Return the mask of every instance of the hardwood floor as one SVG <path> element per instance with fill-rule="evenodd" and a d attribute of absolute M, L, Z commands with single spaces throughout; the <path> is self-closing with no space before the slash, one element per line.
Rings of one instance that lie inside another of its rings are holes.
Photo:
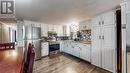
<path fill-rule="evenodd" d="M 35 62 L 34 66 L 33 73 L 112 73 L 107 71 L 106 71 L 102 69 L 100 69 L 94 66 L 89 63 L 77 58 L 67 54 L 62 53 L 64 54 L 59 54 L 51 57 L 47 57 L 43 58 L 40 60 Z"/>

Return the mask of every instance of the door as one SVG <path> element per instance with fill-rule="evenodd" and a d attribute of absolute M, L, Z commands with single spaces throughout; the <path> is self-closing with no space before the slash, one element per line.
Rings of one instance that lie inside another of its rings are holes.
<path fill-rule="evenodd" d="M 93 27 L 92 30 L 92 51 L 91 55 L 92 63 L 93 64 L 97 66 L 101 67 L 101 28 L 99 27 Z"/>
<path fill-rule="evenodd" d="M 116 42 L 115 38 L 116 40 L 115 35 L 116 31 L 115 33 L 115 29 L 114 25 L 111 25 L 107 26 L 103 26 L 102 29 L 102 54 L 101 52 L 102 56 L 101 59 L 102 57 L 102 68 L 103 68 L 112 72 L 114 71 L 115 65 L 115 40 Z"/>

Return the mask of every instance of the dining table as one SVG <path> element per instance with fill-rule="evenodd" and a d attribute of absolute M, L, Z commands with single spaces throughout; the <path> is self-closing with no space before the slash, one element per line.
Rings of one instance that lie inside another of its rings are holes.
<path fill-rule="evenodd" d="M 24 72 L 23 68 L 24 70 L 24 48 L 14 48 L 16 49 L 6 50 L 0 50 L 0 73 L 23 73 Z"/>

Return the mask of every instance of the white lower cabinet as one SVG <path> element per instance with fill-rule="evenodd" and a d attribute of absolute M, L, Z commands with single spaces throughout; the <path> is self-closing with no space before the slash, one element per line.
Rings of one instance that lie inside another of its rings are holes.
<path fill-rule="evenodd" d="M 80 57 L 80 49 L 77 45 L 79 44 L 73 42 L 72 45 L 74 49 L 73 51 L 74 53 L 73 52 L 74 56 L 79 57 Z"/>
<path fill-rule="evenodd" d="M 82 53 L 81 54 L 83 59 L 89 61 L 90 63 L 90 51 L 91 53 L 90 49 L 90 45 L 84 45 L 83 50 L 82 48 Z"/>
<path fill-rule="evenodd" d="M 64 52 L 72 55 L 87 61 L 90 62 L 90 56 L 91 58 L 90 54 L 91 50 L 90 52 L 91 47 L 90 44 L 84 44 L 70 41 L 66 41 L 63 43 L 61 43 L 61 46 L 65 46 L 63 47 L 61 47 L 62 52 Z M 62 49 L 64 48 L 64 50 Z"/>
<path fill-rule="evenodd" d="M 41 56 L 47 56 L 49 53 L 49 43 L 47 42 L 43 42 L 41 46 Z"/>
<path fill-rule="evenodd" d="M 65 50 L 65 45 L 63 41 L 61 41 L 60 44 L 60 52 L 66 51 Z"/>

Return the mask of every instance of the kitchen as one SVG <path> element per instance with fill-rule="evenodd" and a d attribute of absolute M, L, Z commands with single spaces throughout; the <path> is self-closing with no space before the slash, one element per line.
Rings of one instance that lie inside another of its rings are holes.
<path fill-rule="evenodd" d="M 27 0 L 17 0 L 15 1 L 16 9 L 16 18 L 13 19 L 17 22 L 13 22 L 13 23 L 15 27 L 15 32 L 18 32 L 13 34 L 10 30 L 5 34 L 8 34 L 9 41 L 1 41 L 4 42 L 15 42 L 17 47 L 24 48 L 25 52 L 25 57 L 27 57 L 28 53 L 28 44 L 31 43 L 33 44 L 35 52 L 35 60 L 33 68 L 33 73 L 129 73 L 129 40 L 125 40 L 128 39 L 129 35 L 127 35 L 129 30 L 127 24 L 130 22 L 128 22 L 130 10 L 129 9 L 130 1 L 126 0 L 113 0 L 107 1 L 109 0 L 101 0 L 97 1 L 93 0 L 91 1 L 87 0 L 75 1 L 71 0 L 69 1 L 61 0 L 52 1 L 43 0 L 45 1 L 40 0 L 36 1 L 32 0 L 25 1 Z M 2 25 L 9 21 L 4 21 L 0 20 Z M 2 37 L 6 36 L 2 34 L 1 33 L 5 33 L 0 31 L 2 36 Z M 10 40 L 10 36 L 12 40 L 13 38 L 13 41 Z M 27 61 L 27 58 L 25 58 L 25 61 Z M 5 40 L 8 40 L 8 39 L 5 38 Z M 22 7 L 26 6 L 26 8 Z M 0 40 L 2 40 L 1 36 Z"/>
<path fill-rule="evenodd" d="M 38 45 L 41 46 L 41 51 L 40 49 L 37 55 L 36 53 L 36 60 L 41 59 L 41 57 L 48 56 L 48 55 L 51 56 L 50 53 L 51 53 L 50 50 L 51 48 L 49 47 L 53 44 L 52 43 L 56 45 L 57 44 L 61 45 L 56 47 L 60 52 L 64 52 L 68 54 L 72 55 L 79 58 L 91 63 L 93 63 L 92 64 L 107 70 L 113 72 L 115 71 L 116 58 L 115 53 L 115 43 L 116 41 L 114 40 L 116 35 L 115 34 L 115 25 L 113 19 L 114 21 L 114 11 L 110 11 L 108 12 L 103 14 L 96 17 L 92 20 L 88 20 L 80 22 L 79 24 L 73 22 L 72 25 L 67 25 L 60 26 L 62 25 L 48 25 L 36 22 L 24 20 L 25 21 L 21 21 L 25 24 L 24 30 L 25 28 L 25 33 L 25 34 L 22 34 L 26 36 L 26 33 L 27 35 L 31 36 L 34 34 L 33 31 L 28 33 L 27 33 L 29 28 L 26 28 L 27 27 L 40 27 L 41 29 L 41 37 L 44 37 L 40 40 L 42 41 L 41 44 Z M 104 26 L 100 26 L 100 24 L 98 24 L 99 21 L 94 21 L 103 17 L 107 17 L 103 19 L 105 25 Z M 98 30 L 102 30 L 107 31 L 103 34 L 105 38 L 103 40 L 103 36 L 99 37 L 100 31 Z M 63 33 L 63 27 L 65 26 L 66 28 L 66 33 Z M 32 39 L 28 41 L 31 42 L 32 40 L 33 45 L 36 46 Z M 101 49 L 100 48 L 100 47 L 104 47 L 105 50 Z M 67 27 L 70 31 L 68 33 Z M 55 51 L 54 48 L 52 48 L 53 50 L 51 51 Z M 36 47 L 36 52 L 37 50 L 38 47 Z M 67 38 L 68 37 L 66 35 L 71 36 Z M 61 36 L 60 38 L 56 36 Z M 63 40 L 59 39 L 61 38 L 65 40 Z M 105 41 L 106 42 L 101 42 L 101 41 Z M 108 33 L 106 34 L 105 34 L 106 32 Z M 31 35 L 30 33 L 31 33 L 33 34 Z M 51 34 L 51 36 L 48 35 Z M 38 55 L 41 54 L 41 56 Z M 96 37 L 99 36 L 98 38 Z M 98 46 L 101 45 L 103 46 Z M 109 50 L 111 51 L 106 51 Z M 38 31 L 37 33 L 39 33 Z M 60 28 L 57 28 L 58 27 Z M 27 32 L 26 30 L 27 29 Z M 63 36 L 65 37 L 62 37 Z M 92 41 L 94 42 L 91 42 Z M 110 48 L 112 49 L 109 49 Z"/>

